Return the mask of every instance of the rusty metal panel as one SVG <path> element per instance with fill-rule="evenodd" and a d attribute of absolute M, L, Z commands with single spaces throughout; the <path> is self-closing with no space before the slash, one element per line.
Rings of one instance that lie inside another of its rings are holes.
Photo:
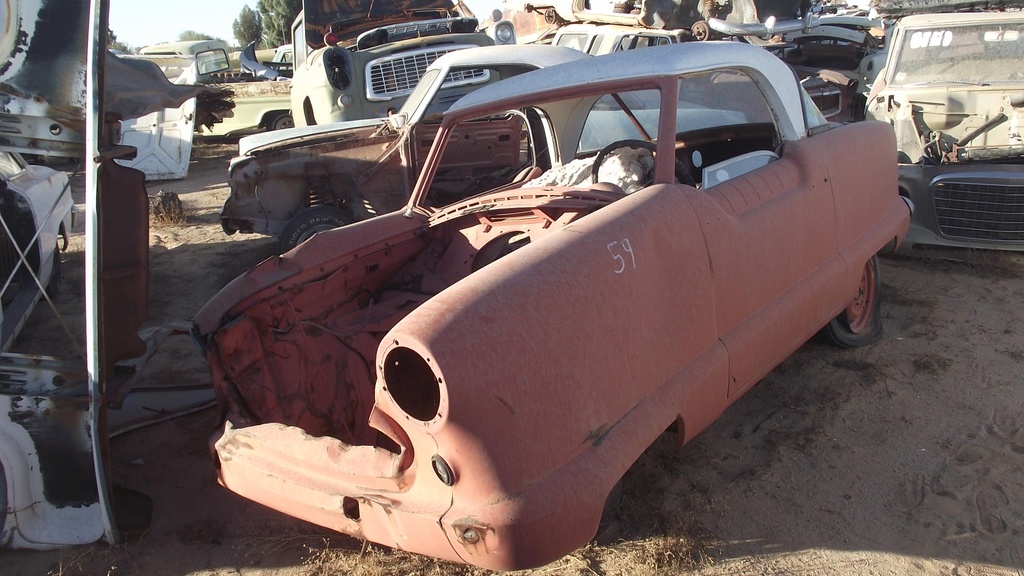
<path fill-rule="evenodd" d="M 8 12 L 0 22 L 0 112 L 0 144 L 8 149 L 24 153 L 80 157 L 84 134 L 85 84 L 85 47 L 87 43 L 87 13 L 84 4 L 78 0 L 5 0 L 4 4 Z"/>
<path fill-rule="evenodd" d="M 81 369 L 56 359 L 6 354 L 0 360 L 0 474 L 4 481 L 2 498 L 7 502 L 0 514 L 0 546 L 10 546 L 43 549 L 72 544 L 83 544 L 95 541 L 103 536 L 97 486 L 93 468 L 92 431 L 89 420 L 89 398 L 86 378 Z"/>
<path fill-rule="evenodd" d="M 371 2 L 356 0 L 303 0 L 303 15 L 306 31 L 306 40 L 310 47 L 315 48 L 323 46 L 323 36 L 333 24 L 335 33 L 349 25 L 370 22 L 380 25 L 394 19 L 406 19 L 409 12 L 427 10 L 452 11 L 456 5 L 450 0 L 375 0 Z"/>

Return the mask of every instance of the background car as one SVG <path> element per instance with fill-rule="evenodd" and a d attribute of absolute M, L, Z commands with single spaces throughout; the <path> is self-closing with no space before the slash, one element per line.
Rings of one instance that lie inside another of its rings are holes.
<path fill-rule="evenodd" d="M 480 31 L 478 19 L 460 15 L 461 4 L 447 0 L 397 0 L 367 4 L 303 0 L 303 9 L 292 24 L 293 54 L 294 62 L 291 109 L 297 127 L 383 117 L 398 109 L 419 81 L 426 66 L 442 55 L 453 51 L 480 46 L 516 44 L 515 30 L 510 21 L 494 23 L 485 31 Z"/>
<path fill-rule="evenodd" d="M 1024 140 L 1020 129 L 1024 122 L 1024 70 L 1020 65 L 1024 55 L 1024 12 L 1009 11 L 996 13 L 966 12 L 906 16 L 895 23 L 885 68 L 870 93 L 866 116 L 891 123 L 896 134 L 899 152 L 899 192 L 913 201 L 916 208 L 903 252 L 920 245 L 929 245 L 1016 250 L 1024 249 Z"/>
<path fill-rule="evenodd" d="M 3 351 L 7 350 L 42 294 L 42 290 L 55 290 L 60 282 L 60 250 L 67 248 L 68 233 L 72 226 L 74 204 L 67 175 L 42 165 L 29 165 L 19 153 L 0 150 L 0 216 L 4 224 L 0 234 L 0 278 L 4 279 L 3 292 L 0 296 L 2 325 L 0 340 Z"/>
<path fill-rule="evenodd" d="M 896 195 L 895 143 L 889 126 L 875 121 L 839 126 L 826 123 L 786 65 L 764 50 L 736 42 L 682 44 L 621 52 L 537 70 L 475 90 L 449 108 L 426 155 L 406 209 L 322 233 L 232 281 L 196 314 L 194 333 L 207 355 L 225 420 L 213 439 L 220 483 L 272 508 L 376 543 L 502 571 L 544 564 L 586 543 L 595 534 L 607 495 L 638 456 L 670 426 L 685 444 L 819 329 L 843 347 L 869 344 L 882 334 L 877 252 L 895 247 L 906 231 L 910 207 Z M 644 165 L 636 191 L 626 194 L 633 170 Z M 528 186 L 550 172 L 554 183 Z"/>
<path fill-rule="evenodd" d="M 401 109 L 387 118 L 300 128 L 245 138 L 239 143 L 239 157 L 232 161 L 229 171 L 230 194 L 221 210 L 221 221 L 225 232 L 261 233 L 278 237 L 282 253 L 318 232 L 401 209 L 405 204 L 439 122 L 439 115 L 460 97 L 484 85 L 534 69 L 585 58 L 584 54 L 571 49 L 545 46 L 496 46 L 459 50 L 441 57 L 425 70 L 423 78 Z M 480 148 L 479 155 L 486 156 L 490 152 Z"/>

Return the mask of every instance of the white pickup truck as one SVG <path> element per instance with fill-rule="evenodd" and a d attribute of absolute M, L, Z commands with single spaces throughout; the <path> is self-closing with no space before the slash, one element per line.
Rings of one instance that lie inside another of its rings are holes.
<path fill-rule="evenodd" d="M 200 84 L 218 85 L 230 91 L 234 105 L 231 115 L 226 117 L 220 122 L 208 127 L 196 126 L 197 132 L 217 136 L 265 130 L 275 130 L 293 126 L 290 110 L 290 96 L 291 82 L 286 78 L 264 81 L 241 69 L 241 65 L 232 65 L 230 49 L 226 42 L 215 40 L 201 40 L 166 43 L 145 47 L 139 50 L 139 57 L 158 63 L 172 81 L 194 62 L 197 69 L 195 81 Z"/>

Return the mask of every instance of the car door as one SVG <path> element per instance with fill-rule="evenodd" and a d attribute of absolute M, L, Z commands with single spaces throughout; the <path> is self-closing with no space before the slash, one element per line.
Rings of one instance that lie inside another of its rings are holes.
<path fill-rule="evenodd" d="M 774 150 L 779 141 L 771 109 L 757 85 L 742 71 L 697 75 L 680 80 L 679 129 L 699 136 L 680 140 L 696 143 L 682 152 L 688 162 L 702 172 L 703 194 L 693 196 L 711 260 L 719 335 L 729 354 L 729 396 L 733 398 L 764 376 L 770 368 L 799 346 L 836 313 L 836 303 L 841 301 L 845 264 L 837 255 L 835 209 L 830 181 L 813 142 L 801 139 Z M 744 172 L 735 168 L 753 157 L 763 157 L 763 165 Z"/>

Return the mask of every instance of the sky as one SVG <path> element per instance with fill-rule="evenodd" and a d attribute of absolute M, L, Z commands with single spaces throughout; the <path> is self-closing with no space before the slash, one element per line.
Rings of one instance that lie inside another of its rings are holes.
<path fill-rule="evenodd" d="M 256 11 L 256 0 L 171 0 L 167 2 L 138 0 L 110 0 L 109 26 L 118 40 L 132 47 L 137 48 L 164 42 L 176 41 L 182 31 L 191 30 L 222 39 L 231 44 L 236 43 L 231 27 L 244 5 Z M 500 4 L 500 0 L 468 0 L 467 5 L 482 19 L 486 18 L 492 8 Z"/>
<path fill-rule="evenodd" d="M 256 0 L 172 0 L 168 2 L 160 2 L 133 0 L 110 0 L 109 27 L 119 41 L 136 48 L 164 42 L 177 41 L 180 33 L 186 30 L 192 30 L 222 39 L 232 44 L 236 42 L 233 36 L 232 25 L 244 5 L 256 10 Z"/>

